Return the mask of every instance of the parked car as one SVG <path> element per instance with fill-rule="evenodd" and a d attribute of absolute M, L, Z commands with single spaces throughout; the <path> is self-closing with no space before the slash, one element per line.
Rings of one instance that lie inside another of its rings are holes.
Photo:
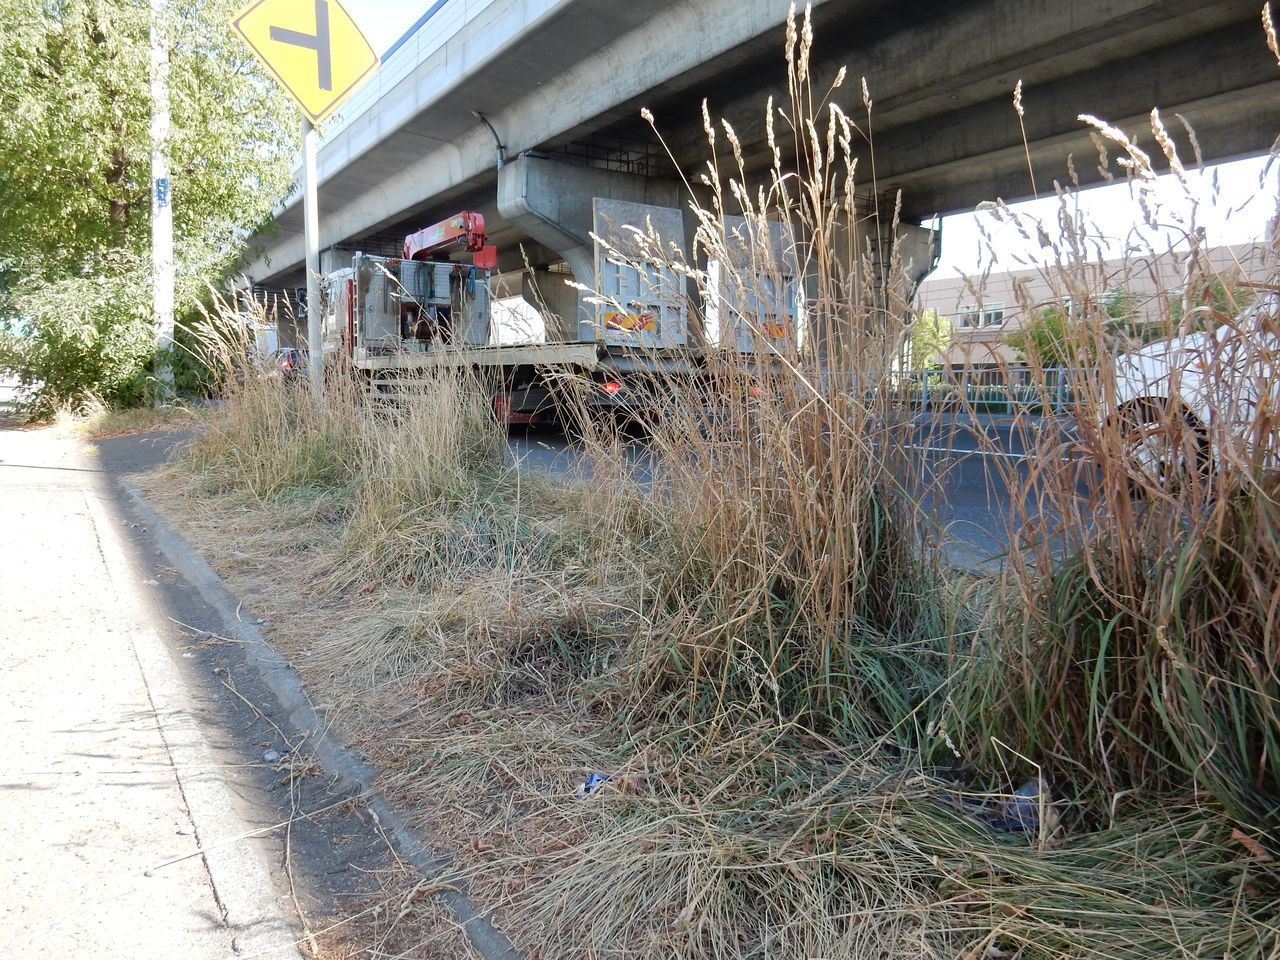
<path fill-rule="evenodd" d="M 1192 473 L 1220 468 L 1229 457 L 1245 465 L 1254 464 L 1273 470 L 1280 466 L 1280 447 L 1276 437 L 1280 408 L 1280 328 L 1275 297 L 1267 297 L 1240 315 L 1210 331 L 1199 331 L 1153 343 L 1118 358 L 1115 364 L 1115 395 L 1108 414 L 1121 427 L 1125 454 L 1131 471 L 1156 484 L 1172 483 Z"/>

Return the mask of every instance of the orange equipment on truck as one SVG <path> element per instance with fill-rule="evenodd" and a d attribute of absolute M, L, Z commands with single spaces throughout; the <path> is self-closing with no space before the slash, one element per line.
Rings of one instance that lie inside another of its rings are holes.
<path fill-rule="evenodd" d="M 455 244 L 462 244 L 471 255 L 474 266 L 479 269 L 492 270 L 497 268 L 497 248 L 486 243 L 485 225 L 483 215 L 470 211 L 464 211 L 445 220 L 420 230 L 405 238 L 403 258 L 411 260 L 426 260 L 434 253 Z"/>

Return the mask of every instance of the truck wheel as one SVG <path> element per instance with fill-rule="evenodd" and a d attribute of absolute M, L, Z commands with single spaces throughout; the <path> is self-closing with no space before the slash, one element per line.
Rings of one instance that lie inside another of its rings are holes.
<path fill-rule="evenodd" d="M 1159 402 L 1141 401 L 1125 409 L 1120 415 L 1123 465 L 1129 479 L 1130 488 L 1135 494 L 1144 495 L 1157 490 L 1176 490 L 1204 475 L 1209 465 L 1208 439 L 1202 426 L 1190 413 L 1177 414 L 1169 411 Z"/>

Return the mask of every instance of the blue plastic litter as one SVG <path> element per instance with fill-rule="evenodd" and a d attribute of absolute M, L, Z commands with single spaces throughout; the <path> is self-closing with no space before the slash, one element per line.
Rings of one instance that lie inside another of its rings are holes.
<path fill-rule="evenodd" d="M 576 791 L 576 796 L 580 799 L 590 795 L 601 785 L 611 779 L 609 775 L 593 772 L 588 775 L 579 785 Z"/>

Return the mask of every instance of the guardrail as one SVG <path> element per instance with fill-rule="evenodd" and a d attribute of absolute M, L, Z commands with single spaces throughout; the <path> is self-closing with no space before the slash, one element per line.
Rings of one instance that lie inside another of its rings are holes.
<path fill-rule="evenodd" d="M 1002 370 L 977 370 L 958 372 L 939 370 L 914 371 L 903 375 L 898 383 L 899 399 L 917 405 L 923 410 L 953 411 L 1011 415 L 1024 414 L 1068 413 L 1076 406 L 1078 392 L 1077 385 L 1096 376 L 1093 371 L 1064 368 L 1034 369 L 1016 369 Z"/>

